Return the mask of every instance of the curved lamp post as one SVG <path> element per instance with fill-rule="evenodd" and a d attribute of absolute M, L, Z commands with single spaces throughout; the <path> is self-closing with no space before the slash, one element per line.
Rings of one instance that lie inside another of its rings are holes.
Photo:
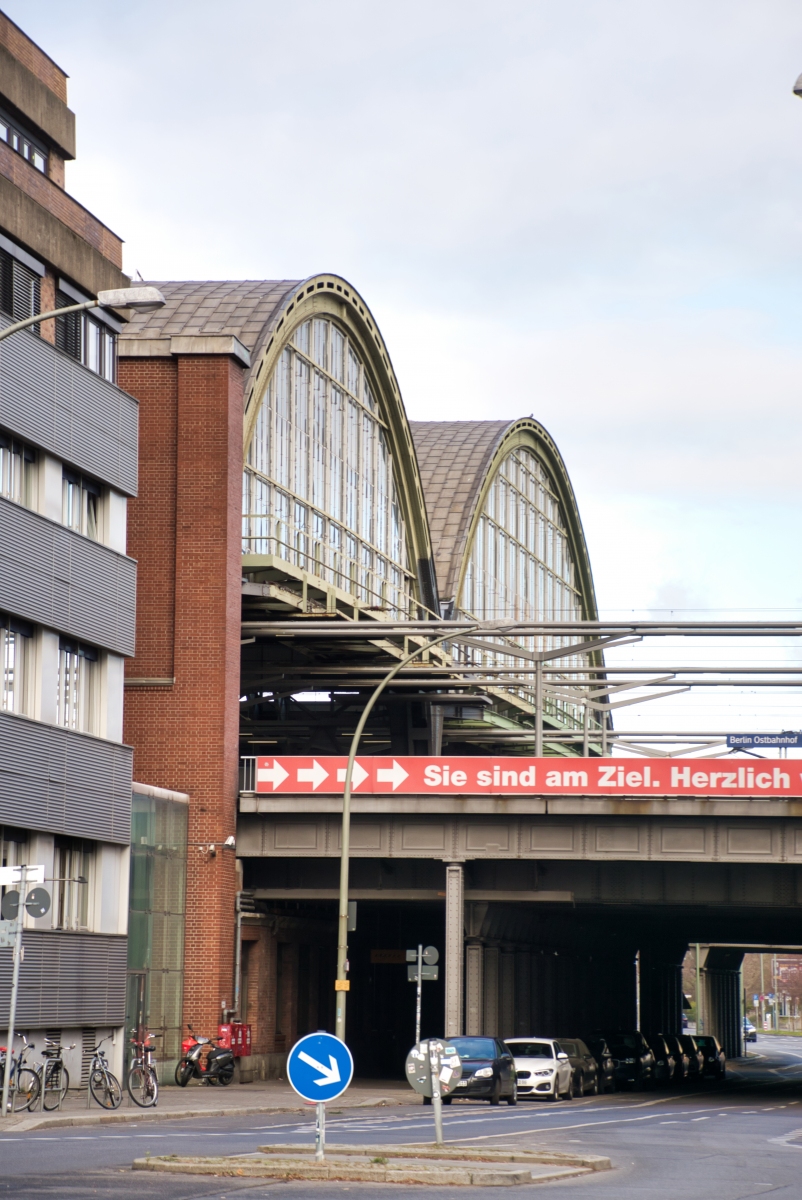
<path fill-rule="evenodd" d="M 143 314 L 152 312 L 164 306 L 166 302 L 161 292 L 155 287 L 144 286 L 100 291 L 96 299 L 29 317 L 0 330 L 0 341 L 20 330 L 43 321 L 99 307 L 128 308 Z"/>
<path fill-rule="evenodd" d="M 453 632 L 429 641 L 396 663 L 373 692 L 361 715 L 352 739 L 346 772 L 343 803 L 341 861 L 339 901 L 337 972 L 335 985 L 336 997 L 336 1012 L 335 1035 L 345 1043 L 346 996 L 348 989 L 346 961 L 347 956 L 348 908 L 350 832 L 350 807 L 353 769 L 360 739 L 370 713 L 381 693 L 401 669 L 419 655 L 454 636 Z M 460 632 L 461 636 L 475 631 L 478 626 Z"/>

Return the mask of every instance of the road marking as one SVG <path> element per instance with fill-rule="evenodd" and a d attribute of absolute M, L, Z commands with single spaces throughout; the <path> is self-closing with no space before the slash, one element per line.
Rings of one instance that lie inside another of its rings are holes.
<path fill-rule="evenodd" d="M 700 1117 L 692 1118 L 692 1121 L 701 1121 L 705 1120 L 710 1119 L 709 1116 L 704 1116 Z"/>

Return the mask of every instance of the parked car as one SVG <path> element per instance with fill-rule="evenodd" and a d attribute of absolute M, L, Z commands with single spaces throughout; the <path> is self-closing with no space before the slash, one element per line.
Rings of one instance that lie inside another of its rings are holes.
<path fill-rule="evenodd" d="M 744 1018 L 743 1027 L 743 1038 L 744 1042 L 757 1042 L 757 1030 L 753 1023 L 746 1018 Z"/>
<path fill-rule="evenodd" d="M 634 1089 L 645 1087 L 652 1083 L 654 1072 L 654 1056 L 640 1031 L 629 1031 L 624 1033 L 605 1033 L 606 1039 L 615 1064 L 615 1077 L 617 1086 L 629 1086 Z"/>
<path fill-rule="evenodd" d="M 573 1096 L 580 1097 L 587 1095 L 597 1095 L 599 1090 L 598 1069 L 595 1058 L 585 1043 L 581 1039 L 573 1038 L 569 1039 L 559 1038 L 558 1044 L 563 1052 L 567 1054 L 572 1068 Z"/>
<path fill-rule="evenodd" d="M 499 1105 L 501 1098 L 511 1105 L 517 1104 L 517 1088 L 516 1073 L 512 1053 L 501 1039 L 486 1037 L 457 1037 L 448 1039 L 450 1045 L 455 1047 L 460 1056 L 463 1073 L 452 1096 L 443 1099 L 443 1104 L 450 1104 L 453 1098 L 468 1098 L 488 1100 L 491 1105 Z"/>
<path fill-rule="evenodd" d="M 694 1036 L 683 1034 L 679 1039 L 689 1059 L 689 1069 L 688 1076 L 689 1082 L 700 1082 L 703 1076 L 704 1062 L 704 1055 L 700 1049 Z"/>
<path fill-rule="evenodd" d="M 669 1035 L 667 1034 L 663 1036 L 671 1052 L 675 1062 L 673 1080 L 673 1084 L 683 1084 L 687 1082 L 689 1075 L 690 1067 L 688 1055 L 683 1046 L 679 1037 L 675 1035 Z"/>
<path fill-rule="evenodd" d="M 583 1039 L 594 1058 L 597 1065 L 597 1076 L 600 1094 L 616 1091 L 615 1064 L 606 1039 L 599 1035 L 590 1035 Z"/>
<path fill-rule="evenodd" d="M 664 1036 L 658 1033 L 648 1033 L 644 1036 L 655 1058 L 654 1075 L 655 1083 L 659 1086 L 669 1086 L 673 1081 L 675 1069 L 675 1060 L 670 1048 Z"/>
<path fill-rule="evenodd" d="M 505 1044 L 513 1055 L 519 1098 L 540 1096 L 554 1101 L 573 1098 L 573 1069 L 569 1059 L 556 1040 L 549 1038 L 515 1038 L 506 1040 Z"/>
<path fill-rule="evenodd" d="M 724 1080 L 726 1073 L 726 1057 L 718 1040 L 713 1035 L 699 1035 L 695 1039 L 704 1057 L 703 1076 L 712 1077 L 718 1080 Z"/>

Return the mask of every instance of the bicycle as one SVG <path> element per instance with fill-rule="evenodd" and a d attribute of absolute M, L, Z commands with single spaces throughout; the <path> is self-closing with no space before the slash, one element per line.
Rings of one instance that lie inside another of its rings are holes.
<path fill-rule="evenodd" d="M 27 1054 L 35 1049 L 34 1045 L 28 1042 L 25 1035 L 20 1035 L 24 1045 L 17 1057 L 10 1055 L 9 1103 L 11 1111 L 17 1112 L 32 1108 L 39 1096 L 41 1085 L 37 1071 L 25 1066 Z M 9 1055 L 7 1047 L 0 1047 L 0 1088 L 2 1088 L 6 1066 Z"/>
<path fill-rule="evenodd" d="M 107 1109 L 115 1109 L 119 1107 L 122 1101 L 122 1090 L 119 1082 L 109 1069 L 107 1058 L 101 1048 L 106 1041 L 110 1040 L 110 1036 L 103 1039 L 92 1050 L 92 1059 L 89 1075 L 89 1090 L 91 1095 L 100 1106 Z"/>
<path fill-rule="evenodd" d="M 132 1100 L 141 1107 L 152 1107 L 157 1104 L 159 1088 L 157 1073 L 153 1058 L 154 1047 L 150 1044 L 151 1040 L 163 1035 L 148 1033 L 141 1040 L 132 1036 L 132 1043 L 135 1053 L 127 1078 L 127 1090 Z"/>
<path fill-rule="evenodd" d="M 43 1053 L 43 1062 L 38 1073 L 40 1084 L 43 1090 L 42 1105 L 45 1110 L 50 1111 L 60 1108 L 69 1088 L 69 1073 L 63 1062 L 63 1049 L 59 1042 L 46 1037 Z M 67 1049 L 75 1049 L 74 1043 Z"/>

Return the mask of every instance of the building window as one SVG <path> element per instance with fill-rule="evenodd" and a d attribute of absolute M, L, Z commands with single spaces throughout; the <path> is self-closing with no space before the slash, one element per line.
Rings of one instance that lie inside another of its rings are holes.
<path fill-rule="evenodd" d="M 110 328 L 86 312 L 77 312 L 56 318 L 56 344 L 58 348 L 111 382 L 116 381 L 116 336 Z M 59 290 L 56 297 L 56 308 L 71 307 L 77 302 L 65 293 Z"/>
<path fill-rule="evenodd" d="M 60 639 L 57 702 L 57 724 L 81 732 L 96 733 L 98 724 L 97 714 L 98 700 L 98 656 L 94 649 L 76 642 Z"/>
<path fill-rule="evenodd" d="M 100 513 L 101 487 L 92 480 L 68 469 L 63 468 L 62 501 L 62 521 L 67 527 L 95 540 L 100 540 Z"/>
<path fill-rule="evenodd" d="M 36 452 L 32 447 L 0 431 L 0 496 L 28 507 L 34 507 L 34 500 L 36 469 Z"/>
<path fill-rule="evenodd" d="M 408 564 L 406 539 L 386 432 L 358 350 L 331 320 L 319 318 L 301 323 L 284 350 L 264 394 L 248 453 L 243 483 L 243 554 L 275 555 L 354 596 L 367 606 L 386 609 L 400 616 L 410 615 L 415 583 Z M 350 534 L 347 561 L 342 558 L 342 525 Z"/>
<path fill-rule="evenodd" d="M 94 844 L 77 839 L 57 838 L 55 843 L 53 891 L 53 927 L 62 930 L 87 930 L 90 926 L 90 912 L 89 897 L 95 857 Z"/>
<path fill-rule="evenodd" d="M 28 703 L 30 698 L 30 678 L 33 644 L 31 627 L 26 624 L 4 617 L 0 613 L 0 710 L 10 712 L 23 714 L 29 711 Z"/>
<path fill-rule="evenodd" d="M 47 174 L 48 149 L 28 132 L 24 128 L 19 122 L 8 117 L 4 112 L 0 111 L 0 140 L 6 143 L 17 153 L 43 174 Z"/>
<path fill-rule="evenodd" d="M 6 251 L 0 248 L 0 309 L 16 320 L 23 320 L 40 312 L 40 276 Z M 34 332 L 39 333 L 38 325 L 29 327 Z"/>

